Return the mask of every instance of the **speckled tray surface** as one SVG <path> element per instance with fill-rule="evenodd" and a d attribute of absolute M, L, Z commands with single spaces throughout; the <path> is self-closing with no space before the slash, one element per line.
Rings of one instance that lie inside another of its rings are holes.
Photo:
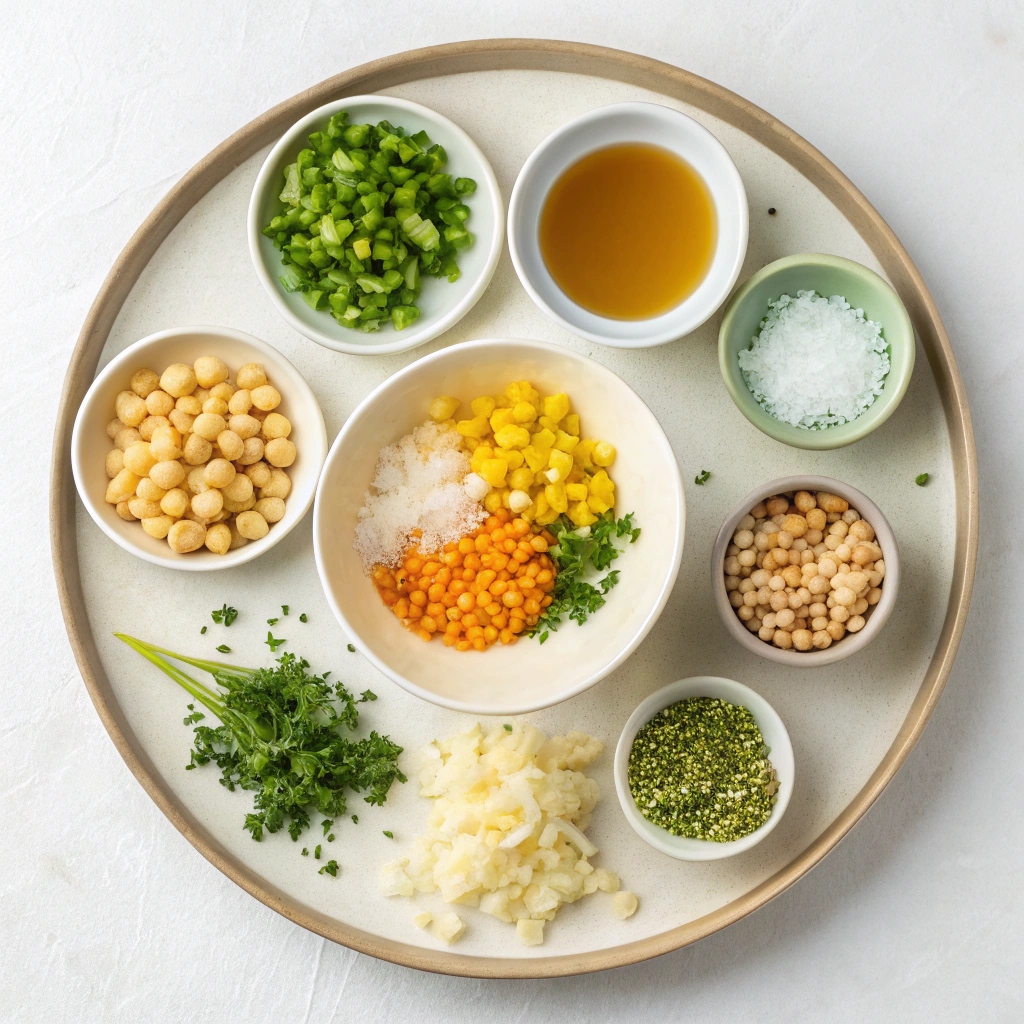
<path fill-rule="evenodd" d="M 90 313 L 69 371 L 54 453 L 52 523 L 54 559 L 69 634 L 96 708 L 129 766 L 164 812 L 204 856 L 259 899 L 304 926 L 367 953 L 419 968 L 483 976 L 552 976 L 616 966 L 656 955 L 708 934 L 756 908 L 801 876 L 834 846 L 881 792 L 923 729 L 952 664 L 969 601 L 977 542 L 976 466 L 969 414 L 948 340 L 919 274 L 891 232 L 853 186 L 809 145 L 763 112 L 709 82 L 643 57 L 576 44 L 523 40 L 455 44 L 402 54 L 343 74 L 270 111 L 228 140 L 176 185 L 125 250 Z M 607 750 L 591 770 L 603 790 L 589 833 L 602 852 L 596 862 L 617 871 L 641 900 L 635 917 L 620 923 L 602 893 L 562 909 L 541 947 L 523 948 L 508 925 L 466 907 L 467 934 L 449 949 L 412 925 L 414 910 L 441 908 L 438 895 L 386 900 L 377 893 L 376 869 L 423 829 L 428 810 L 414 783 L 394 788 L 385 808 L 358 807 L 360 825 L 344 824 L 330 853 L 343 865 L 337 880 L 322 877 L 283 834 L 256 845 L 240 827 L 249 798 L 217 785 L 215 769 L 185 772 L 192 731 L 182 726 L 184 694 L 110 635 L 116 629 L 209 657 L 221 632 L 198 635 L 209 611 L 226 601 L 244 611 L 229 636 L 240 662 L 257 657 L 269 618 L 286 602 L 294 612 L 282 634 L 320 670 L 331 668 L 355 691 L 371 686 L 381 698 L 364 715 L 406 747 L 408 768 L 422 743 L 455 731 L 469 720 L 408 695 L 353 653 L 324 601 L 313 561 L 310 515 L 280 544 L 250 565 L 214 573 L 178 573 L 138 561 L 103 537 L 75 497 L 68 459 L 73 416 L 95 371 L 126 346 L 153 331 L 191 324 L 221 324 L 249 332 L 280 348 L 313 386 L 333 438 L 352 409 L 388 375 L 436 348 L 480 337 L 536 337 L 585 352 L 620 374 L 655 412 L 673 444 L 687 486 L 687 537 L 678 584 L 657 625 L 624 666 L 583 695 L 529 718 L 550 734 L 578 728 L 602 738 Z M 750 243 L 741 279 L 789 252 L 822 251 L 857 259 L 892 281 L 914 320 L 921 350 L 909 392 L 896 414 L 869 438 L 843 450 L 817 453 L 788 448 L 762 435 L 735 409 L 718 375 L 716 315 L 695 334 L 658 349 L 623 351 L 591 345 L 563 332 L 536 309 L 516 279 L 507 251 L 484 298 L 455 328 L 419 351 L 387 357 L 345 356 L 320 347 L 294 333 L 272 308 L 249 262 L 244 222 L 251 186 L 270 144 L 306 111 L 339 96 L 385 91 L 432 107 L 464 127 L 491 160 L 506 200 L 523 160 L 550 131 L 585 110 L 630 99 L 676 106 L 707 126 L 726 146 L 744 178 L 751 211 Z M 897 534 L 904 565 L 900 599 L 888 625 L 867 651 L 819 671 L 786 671 L 748 653 L 729 637 L 714 611 L 709 558 L 717 529 L 736 502 L 758 482 L 800 472 L 836 476 L 867 492 L 883 509 Z M 750 685 L 772 703 L 788 727 L 795 752 L 797 784 L 780 827 L 752 851 L 725 861 L 682 864 L 653 851 L 632 832 L 618 808 L 610 772 L 614 744 L 629 714 L 646 695 L 668 682 L 695 674 L 725 675 Z M 693 476 L 706 467 L 713 475 L 704 487 L 694 487 Z M 927 489 L 912 484 L 924 469 L 932 475 Z"/>

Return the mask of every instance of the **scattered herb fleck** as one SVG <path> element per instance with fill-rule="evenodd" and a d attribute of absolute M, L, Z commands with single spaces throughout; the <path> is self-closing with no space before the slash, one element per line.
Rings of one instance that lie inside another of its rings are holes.
<path fill-rule="evenodd" d="M 705 484 L 711 478 L 711 472 L 702 469 L 698 475 L 694 479 L 695 484 L 701 486 Z"/>
<path fill-rule="evenodd" d="M 314 859 L 319 860 L 321 859 L 321 851 L 322 847 L 319 843 L 314 850 Z"/>
<path fill-rule="evenodd" d="M 323 835 L 327 835 L 330 829 L 333 825 L 333 819 L 324 818 L 321 823 L 323 831 Z"/>
<path fill-rule="evenodd" d="M 384 830 L 383 835 L 390 839 L 394 838 L 393 832 L 388 830 Z"/>
<path fill-rule="evenodd" d="M 183 725 L 189 725 L 194 724 L 204 719 L 205 715 L 201 712 L 196 711 L 194 704 L 190 703 L 186 707 L 192 713 L 183 719 Z"/>
<path fill-rule="evenodd" d="M 655 715 L 636 735 L 629 756 L 627 776 L 632 796 L 644 817 L 674 835 L 716 842 L 729 842 L 746 836 L 764 824 L 771 815 L 778 783 L 765 741 L 749 708 L 717 699 L 700 697 L 681 700 Z"/>
<path fill-rule="evenodd" d="M 207 630 L 208 627 L 204 625 L 201 629 L 200 633 L 202 635 L 206 634 Z"/>
<path fill-rule="evenodd" d="M 284 616 L 288 616 L 289 614 L 289 606 L 287 605 L 281 605 L 283 617 Z"/>
<path fill-rule="evenodd" d="M 330 874 L 333 878 L 337 876 L 339 868 L 337 861 L 331 859 L 324 866 L 319 869 L 319 874 Z"/>
<path fill-rule="evenodd" d="M 271 626 L 275 625 L 279 622 L 279 618 L 274 617 L 267 619 L 267 624 Z"/>
<path fill-rule="evenodd" d="M 309 850 L 308 852 L 308 848 L 304 847 L 303 846 L 301 853 L 302 856 L 308 856 Z"/>
<path fill-rule="evenodd" d="M 503 727 L 504 727 L 505 731 L 509 732 L 509 733 L 513 732 L 513 726 L 510 724 L 505 723 Z"/>
<path fill-rule="evenodd" d="M 211 616 L 215 624 L 222 624 L 227 628 L 238 618 L 238 611 L 234 608 L 224 604 L 221 609 L 211 612 Z"/>
<path fill-rule="evenodd" d="M 928 482 L 930 478 L 930 473 L 925 472 L 918 475 L 915 479 L 915 483 L 919 486 L 925 486 Z"/>
<path fill-rule="evenodd" d="M 304 623 L 308 622 L 308 617 L 306 613 L 301 613 L 299 617 L 300 622 Z"/>
<path fill-rule="evenodd" d="M 231 653 L 231 648 L 225 644 L 221 644 L 216 647 L 217 651 L 224 654 Z"/>
<path fill-rule="evenodd" d="M 335 833 L 331 833 L 327 835 L 327 841 L 332 843 L 335 839 Z"/>
<path fill-rule="evenodd" d="M 350 644 L 347 644 L 347 648 L 348 652 L 353 653 L 357 652 L 355 647 L 352 643 L 348 643 Z"/>
<path fill-rule="evenodd" d="M 614 543 L 615 538 L 629 537 L 629 543 L 635 543 L 642 530 L 632 524 L 633 512 L 617 520 L 610 512 L 604 514 L 593 526 L 576 529 L 567 517 L 561 516 L 547 528 L 555 535 L 557 543 L 549 549 L 548 554 L 558 566 L 551 604 L 528 635 L 538 635 L 539 643 L 544 643 L 550 631 L 557 630 L 564 615 L 580 624 L 605 604 L 605 595 L 618 583 L 619 571 L 614 569 L 593 584 L 582 579 L 590 568 L 602 573 L 621 553 Z"/>
<path fill-rule="evenodd" d="M 354 824 L 358 824 L 359 819 L 357 814 L 352 814 L 351 819 Z"/>
<path fill-rule="evenodd" d="M 272 653 L 276 651 L 278 647 L 286 643 L 286 639 L 278 639 L 273 637 L 271 632 L 269 630 L 265 643 L 270 649 Z"/>

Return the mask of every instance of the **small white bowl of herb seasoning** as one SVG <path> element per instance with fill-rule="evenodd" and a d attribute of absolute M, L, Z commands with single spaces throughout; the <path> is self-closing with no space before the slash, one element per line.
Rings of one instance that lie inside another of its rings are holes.
<path fill-rule="evenodd" d="M 782 720 L 768 702 L 744 684 L 722 677 L 696 676 L 667 685 L 644 700 L 629 718 L 617 744 L 614 767 L 615 785 L 621 808 L 634 831 L 651 846 L 676 859 L 694 861 L 716 860 L 739 854 L 755 846 L 777 826 L 789 804 L 794 782 L 794 760 L 791 742 Z"/>

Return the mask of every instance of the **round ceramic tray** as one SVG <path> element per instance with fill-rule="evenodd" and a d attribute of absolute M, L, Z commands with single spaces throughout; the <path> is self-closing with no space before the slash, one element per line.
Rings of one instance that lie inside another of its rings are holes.
<path fill-rule="evenodd" d="M 476 976 L 557 976 L 623 965 L 666 952 L 714 932 L 766 903 L 821 860 L 876 800 L 921 734 L 949 673 L 967 613 L 977 545 L 977 467 L 967 402 L 948 339 L 922 278 L 892 232 L 856 188 L 814 148 L 766 113 L 705 79 L 640 56 L 578 44 L 523 39 L 451 44 L 393 56 L 341 74 L 268 111 L 224 142 L 176 183 L 122 252 L 89 313 L 68 370 L 55 442 L 52 484 L 52 550 L 67 629 L 87 687 L 108 733 L 145 790 L 200 853 L 247 891 L 298 924 L 360 951 L 417 968 Z M 679 582 L 659 622 L 632 658 L 595 688 L 530 718 L 550 734 L 578 728 L 603 738 L 607 751 L 591 770 L 603 790 L 590 832 L 607 865 L 640 897 L 640 911 L 624 923 L 615 919 L 603 894 L 562 909 L 541 947 L 523 948 L 509 926 L 465 907 L 466 935 L 448 949 L 411 924 L 414 910 L 441 907 L 434 897 L 384 899 L 377 893 L 376 868 L 422 829 L 428 812 L 413 783 L 394 788 L 385 808 L 358 807 L 360 825 L 345 824 L 330 852 L 343 866 L 337 879 L 327 878 L 281 833 L 256 845 L 240 827 L 248 798 L 217 785 L 215 769 L 185 772 L 192 732 L 181 724 L 185 699 L 176 687 L 111 637 L 117 629 L 208 658 L 224 639 L 255 662 L 270 618 L 286 603 L 293 611 L 282 634 L 320 670 L 331 668 L 356 691 L 370 686 L 381 696 L 365 716 L 412 752 L 434 737 L 455 733 L 468 719 L 420 701 L 392 684 L 347 646 L 318 586 L 308 517 L 264 558 L 222 573 L 184 574 L 142 563 L 103 537 L 76 499 L 68 454 L 74 414 L 96 370 L 130 342 L 159 329 L 198 323 L 226 324 L 268 340 L 291 359 L 316 391 L 332 437 L 361 399 L 387 376 L 432 349 L 383 358 L 340 355 L 300 338 L 276 314 L 249 263 L 244 222 L 250 189 L 269 146 L 304 113 L 337 97 L 385 91 L 435 108 L 463 127 L 488 154 L 506 198 L 523 161 L 548 132 L 587 109 L 624 100 L 649 100 L 685 110 L 723 141 L 743 175 L 750 202 L 750 245 L 741 279 L 788 252 L 822 251 L 847 256 L 877 270 L 895 286 L 913 319 L 923 353 L 903 405 L 881 429 L 849 449 L 814 453 L 786 447 L 757 432 L 734 407 L 719 377 L 716 338 L 720 314 L 680 342 L 654 349 L 624 352 L 580 342 L 545 319 L 519 285 L 506 251 L 486 296 L 432 347 L 479 337 L 535 337 L 586 352 L 623 376 L 657 414 L 676 451 L 687 486 L 687 537 Z M 747 652 L 726 634 L 711 601 L 708 558 L 721 521 L 755 482 L 797 473 L 834 475 L 863 490 L 884 510 L 899 538 L 904 572 L 899 604 L 879 638 L 865 652 L 817 671 L 785 670 Z M 796 760 L 796 786 L 784 821 L 762 844 L 735 859 L 683 864 L 653 851 L 632 832 L 618 808 L 611 776 L 612 753 L 620 730 L 639 701 L 664 684 L 694 674 L 723 675 L 748 684 L 770 701 L 790 729 Z M 229 634 L 209 623 L 209 611 L 226 601 L 242 611 Z M 713 474 L 703 487 L 692 482 L 702 468 Z M 927 488 L 913 485 L 922 470 L 932 474 Z"/>

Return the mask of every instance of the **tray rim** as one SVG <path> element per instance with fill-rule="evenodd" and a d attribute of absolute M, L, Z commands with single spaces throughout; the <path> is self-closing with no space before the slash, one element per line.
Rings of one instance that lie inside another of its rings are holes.
<path fill-rule="evenodd" d="M 173 186 L 134 233 L 113 264 L 87 314 L 68 365 L 55 428 L 50 477 L 50 530 L 51 554 L 63 618 L 75 659 L 101 722 L 132 774 L 172 824 L 205 858 L 249 894 L 298 925 L 355 950 L 398 964 L 442 974 L 483 978 L 541 978 L 567 976 L 628 965 L 678 949 L 734 923 L 773 899 L 819 863 L 864 815 L 903 764 L 929 720 L 951 670 L 967 618 L 977 562 L 979 519 L 977 454 L 967 397 L 947 333 L 923 278 L 896 235 L 853 183 L 817 149 L 770 114 L 721 86 L 675 66 L 631 52 L 563 40 L 508 38 L 463 41 L 400 52 L 351 68 L 293 96 L 250 121 L 195 164 Z M 133 734 L 113 694 L 89 627 L 79 573 L 74 488 L 70 463 L 70 439 L 76 411 L 94 375 L 104 345 L 119 312 L 150 258 L 191 207 L 243 161 L 277 138 L 304 113 L 345 94 L 363 94 L 421 79 L 491 70 L 546 70 L 622 81 L 689 103 L 741 130 L 783 158 L 830 198 L 868 245 L 905 303 L 936 379 L 955 466 L 956 539 L 950 596 L 936 649 L 909 710 L 889 749 L 863 787 L 805 850 L 759 885 L 709 914 L 645 939 L 595 951 L 538 958 L 480 957 L 413 946 L 343 924 L 303 904 L 266 881 L 222 846 L 171 792 Z"/>

